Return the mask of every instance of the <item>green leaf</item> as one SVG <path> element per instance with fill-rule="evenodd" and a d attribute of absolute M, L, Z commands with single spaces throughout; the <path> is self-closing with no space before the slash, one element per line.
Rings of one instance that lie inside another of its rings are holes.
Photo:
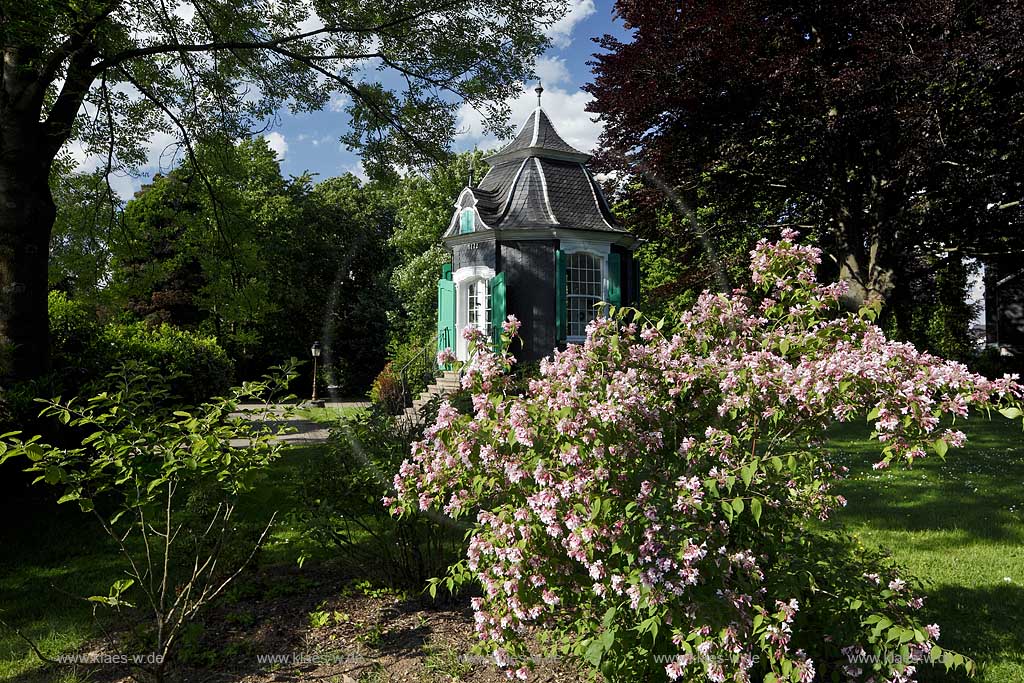
<path fill-rule="evenodd" d="M 604 653 L 603 645 L 599 639 L 593 639 L 588 646 L 584 654 L 584 658 L 590 663 L 595 666 L 599 666 Z"/>
<path fill-rule="evenodd" d="M 744 502 L 742 498 L 737 498 L 732 501 L 732 506 L 734 510 L 737 515 L 741 514 L 744 510 L 745 506 Z"/>
<path fill-rule="evenodd" d="M 746 487 L 749 487 L 753 477 L 756 470 L 756 465 L 752 464 L 744 466 L 741 470 L 741 477 L 743 482 Z"/>
<path fill-rule="evenodd" d="M 727 521 L 731 523 L 733 520 L 734 514 L 734 510 L 732 506 L 729 501 L 723 501 L 721 502 L 721 506 Z"/>
<path fill-rule="evenodd" d="M 932 445 L 935 451 L 940 457 L 944 457 L 948 450 L 948 445 L 944 439 L 936 439 Z"/>
<path fill-rule="evenodd" d="M 1022 414 L 1021 410 L 1015 407 L 1007 407 L 1005 408 L 999 409 L 1000 414 L 1009 419 L 1015 419 L 1021 416 Z"/>
<path fill-rule="evenodd" d="M 880 414 L 880 407 L 875 407 L 868 413 L 866 418 L 866 422 L 870 422 L 878 418 Z"/>
<path fill-rule="evenodd" d="M 751 512 L 756 524 L 759 526 L 762 512 L 762 504 L 760 499 L 756 497 L 751 499 L 750 504 Z"/>
<path fill-rule="evenodd" d="M 784 339 L 780 341 L 779 346 L 780 355 L 786 356 L 788 352 L 790 347 L 788 340 Z"/>
<path fill-rule="evenodd" d="M 61 468 L 56 466 L 51 466 L 46 469 L 44 480 L 49 484 L 56 484 L 62 480 L 63 472 Z"/>

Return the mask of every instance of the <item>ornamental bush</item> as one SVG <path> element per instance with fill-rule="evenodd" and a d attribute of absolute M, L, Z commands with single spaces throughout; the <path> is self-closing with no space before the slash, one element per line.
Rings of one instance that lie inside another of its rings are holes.
<path fill-rule="evenodd" d="M 887 558 L 865 550 L 852 538 L 815 531 L 814 521 L 845 502 L 829 488 L 845 471 L 831 464 L 822 445 L 830 423 L 868 417 L 881 450 L 876 468 L 910 464 L 932 451 L 940 457 L 966 439 L 955 423 L 973 410 L 997 409 L 1010 418 L 1019 418 L 1023 387 L 1010 377 L 992 381 L 906 344 L 890 342 L 873 323 L 875 310 L 841 313 L 839 284 L 821 285 L 814 279 L 820 251 L 797 243 L 797 234 L 788 230 L 778 243 L 760 242 L 752 253 L 752 291 L 701 295 L 693 308 L 673 324 L 648 321 L 635 311 L 614 310 L 590 324 L 586 342 L 555 353 L 520 395 L 508 389 L 509 354 L 488 352 L 478 332 L 465 333 L 478 350 L 464 372 L 464 384 L 473 391 L 473 410 L 464 414 L 446 404 L 394 478 L 395 495 L 384 500 L 395 515 L 434 508 L 473 522 L 467 557 L 448 571 L 448 588 L 475 580 L 483 591 L 473 602 L 480 644 L 511 677 L 528 678 L 537 655 L 578 657 L 613 681 L 845 681 L 905 683 L 926 660 L 971 670 L 973 661 L 937 646 L 940 628 L 915 616 L 923 601 L 917 583 Z M 505 347 L 518 328 L 512 318 L 506 324 Z"/>

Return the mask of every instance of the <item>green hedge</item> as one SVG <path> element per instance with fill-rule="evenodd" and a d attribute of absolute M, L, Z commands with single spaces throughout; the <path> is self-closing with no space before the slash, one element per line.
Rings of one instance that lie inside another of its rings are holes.
<path fill-rule="evenodd" d="M 224 394 L 232 383 L 234 364 L 214 338 L 183 330 L 165 323 L 157 327 L 139 322 L 111 324 L 104 327 L 97 341 L 97 357 L 102 363 L 101 371 L 105 373 L 110 367 L 126 360 L 135 360 L 159 369 L 164 375 L 171 378 L 172 392 L 189 404 L 198 403 L 212 396 Z"/>
<path fill-rule="evenodd" d="M 61 292 L 51 292 L 49 298 L 51 353 L 54 373 L 64 393 L 76 393 L 87 385 L 103 385 L 105 376 L 115 365 L 128 360 L 134 360 L 155 367 L 165 376 L 181 375 L 171 380 L 172 391 L 187 403 L 196 403 L 224 392 L 232 385 L 234 366 L 232 361 L 214 338 L 165 324 L 154 326 L 141 322 L 101 324 L 94 309 L 81 302 L 70 300 Z"/>

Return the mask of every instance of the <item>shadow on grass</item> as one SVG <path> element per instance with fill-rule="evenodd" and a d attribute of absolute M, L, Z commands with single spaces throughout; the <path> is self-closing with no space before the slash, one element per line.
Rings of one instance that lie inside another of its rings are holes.
<path fill-rule="evenodd" d="M 1012 544 L 1024 544 L 1024 446 L 1019 424 L 998 417 L 992 421 L 973 419 L 961 428 L 969 435 L 968 447 L 949 450 L 944 461 L 933 454 L 915 463 L 911 470 L 895 463 L 889 470 L 872 471 L 871 464 L 879 458 L 879 443 L 865 440 L 870 430 L 859 424 L 843 424 L 833 431 L 830 446 L 835 454 L 835 461 L 850 468 L 850 477 L 837 488 L 851 503 L 839 515 L 843 524 L 909 532 L 951 532 L 943 535 L 929 535 L 923 542 L 933 549 L 943 546 L 962 547 L 965 543 L 994 541 Z M 909 542 L 918 542 L 911 536 Z"/>
<path fill-rule="evenodd" d="M 926 605 L 922 616 L 941 625 L 942 631 L 939 643 L 944 647 L 961 653 L 974 659 L 979 667 L 978 675 L 971 679 L 961 672 L 946 672 L 941 664 L 921 667 L 920 681 L 949 683 L 973 680 L 1019 682 L 1019 671 L 1024 662 L 1024 587 L 1012 584 L 973 588 L 951 585 L 936 586 L 928 591 Z"/>

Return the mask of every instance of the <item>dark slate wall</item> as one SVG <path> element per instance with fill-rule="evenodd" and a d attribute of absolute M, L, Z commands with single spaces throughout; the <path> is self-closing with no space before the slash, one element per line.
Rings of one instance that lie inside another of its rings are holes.
<path fill-rule="evenodd" d="M 453 270 L 469 266 L 487 266 L 497 271 L 495 241 L 491 240 L 453 246 Z"/>
<path fill-rule="evenodd" d="M 558 242 L 554 240 L 537 241 L 502 242 L 499 251 L 499 272 L 505 272 L 507 313 L 515 314 L 522 323 L 520 333 L 524 346 L 520 349 L 515 344 L 514 353 L 520 361 L 537 360 L 551 354 L 556 344 L 555 333 L 554 253 Z"/>

